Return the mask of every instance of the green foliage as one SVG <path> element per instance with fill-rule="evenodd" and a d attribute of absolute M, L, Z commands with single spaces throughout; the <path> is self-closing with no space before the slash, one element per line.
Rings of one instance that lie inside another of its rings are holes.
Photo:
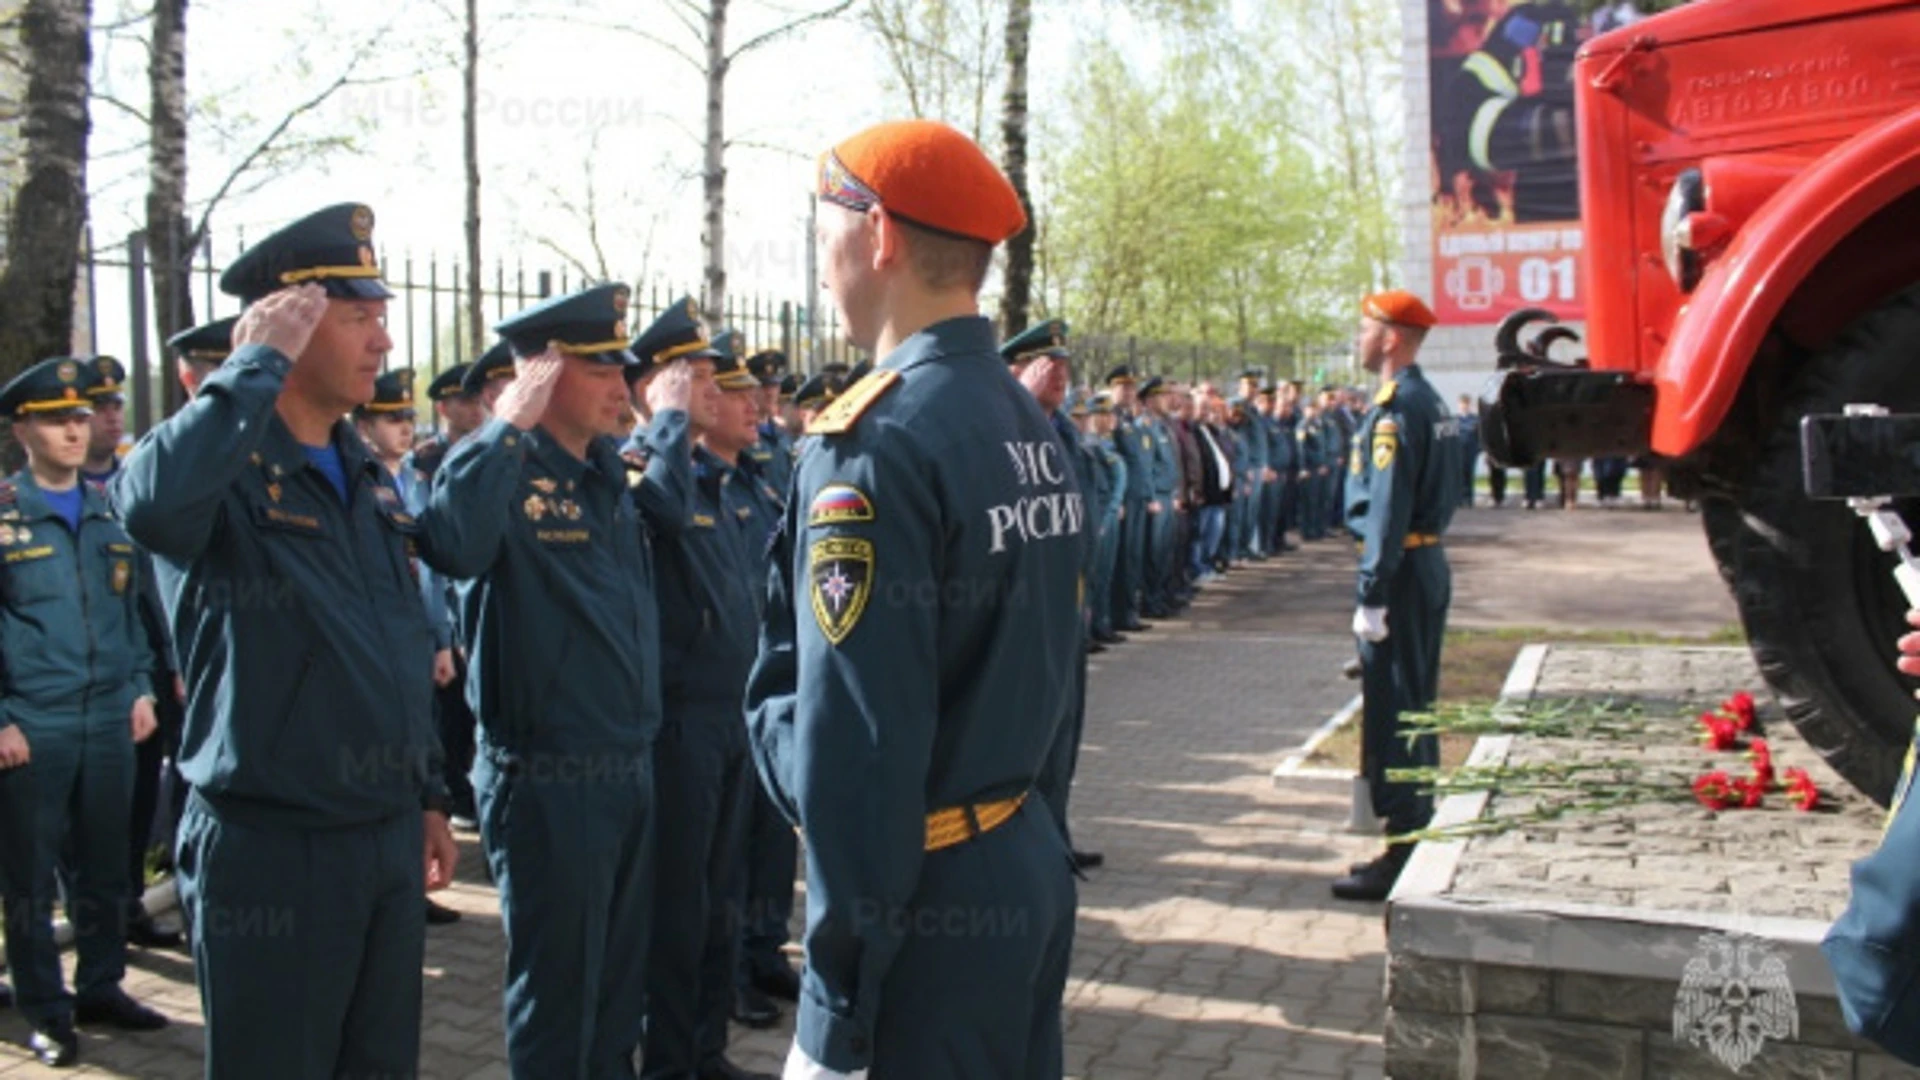
<path fill-rule="evenodd" d="M 1388 2 L 1366 0 L 1389 15 L 1385 24 L 1350 0 L 1300 0 L 1258 7 L 1250 23 L 1236 24 L 1220 4 L 1169 2 L 1160 42 L 1166 54 L 1156 65 L 1140 63 L 1103 39 L 1078 49 L 1079 69 L 1043 151 L 1041 284 L 1043 305 L 1088 330 L 1243 350 L 1259 344 L 1314 345 L 1343 340 L 1350 330 L 1352 298 L 1389 280 L 1398 242 L 1392 206 L 1395 136 L 1385 130 L 1397 99 L 1397 18 Z M 1348 67 L 1363 58 L 1368 78 L 1356 79 Z"/>

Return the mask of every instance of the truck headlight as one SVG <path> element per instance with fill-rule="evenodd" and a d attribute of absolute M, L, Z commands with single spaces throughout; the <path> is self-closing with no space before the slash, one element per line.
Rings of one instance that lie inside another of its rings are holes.
<path fill-rule="evenodd" d="M 1667 270 L 1682 292 L 1689 292 L 1699 283 L 1703 265 L 1698 238 L 1694 234 L 1695 215 L 1704 212 L 1706 203 L 1704 179 L 1700 169 L 1689 169 L 1679 174 L 1670 190 L 1662 216 L 1660 230 L 1661 249 Z"/>

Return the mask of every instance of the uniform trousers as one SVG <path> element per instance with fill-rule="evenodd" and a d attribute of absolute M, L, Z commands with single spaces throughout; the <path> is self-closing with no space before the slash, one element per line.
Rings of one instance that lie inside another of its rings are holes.
<path fill-rule="evenodd" d="M 1368 782 L 1374 811 L 1392 835 L 1416 831 L 1429 824 L 1434 810 L 1431 795 L 1422 793 L 1420 784 L 1387 779 L 1388 770 L 1438 766 L 1438 743 L 1428 734 L 1409 742 L 1400 729 L 1400 715 L 1430 708 L 1437 694 L 1443 638 L 1451 590 L 1450 571 L 1441 545 L 1405 550 L 1388 587 L 1387 638 L 1378 642 L 1361 641 L 1363 709 L 1363 772 Z"/>

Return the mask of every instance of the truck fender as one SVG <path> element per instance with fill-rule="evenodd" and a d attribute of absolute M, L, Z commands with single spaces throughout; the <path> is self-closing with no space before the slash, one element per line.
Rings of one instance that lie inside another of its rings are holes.
<path fill-rule="evenodd" d="M 1920 106 L 1892 116 L 1839 145 L 1787 182 L 1748 219 L 1723 254 L 1710 263 L 1701 281 L 1676 318 L 1671 337 L 1656 368 L 1652 450 L 1668 457 L 1680 457 L 1702 446 L 1727 416 L 1751 363 L 1770 328 L 1806 278 L 1837 245 L 1872 216 L 1920 187 Z"/>

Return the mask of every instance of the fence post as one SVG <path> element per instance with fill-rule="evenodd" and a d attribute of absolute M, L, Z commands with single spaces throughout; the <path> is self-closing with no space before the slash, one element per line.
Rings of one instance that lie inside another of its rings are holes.
<path fill-rule="evenodd" d="M 151 374 L 148 369 L 148 307 L 145 287 L 146 275 L 146 238 L 144 232 L 136 231 L 127 237 L 128 263 L 130 334 L 129 364 L 133 381 L 133 429 L 136 434 L 144 434 L 152 424 Z"/>
<path fill-rule="evenodd" d="M 537 274 L 537 299 L 546 299 L 552 295 L 553 282 L 550 270 L 539 270 Z"/>

